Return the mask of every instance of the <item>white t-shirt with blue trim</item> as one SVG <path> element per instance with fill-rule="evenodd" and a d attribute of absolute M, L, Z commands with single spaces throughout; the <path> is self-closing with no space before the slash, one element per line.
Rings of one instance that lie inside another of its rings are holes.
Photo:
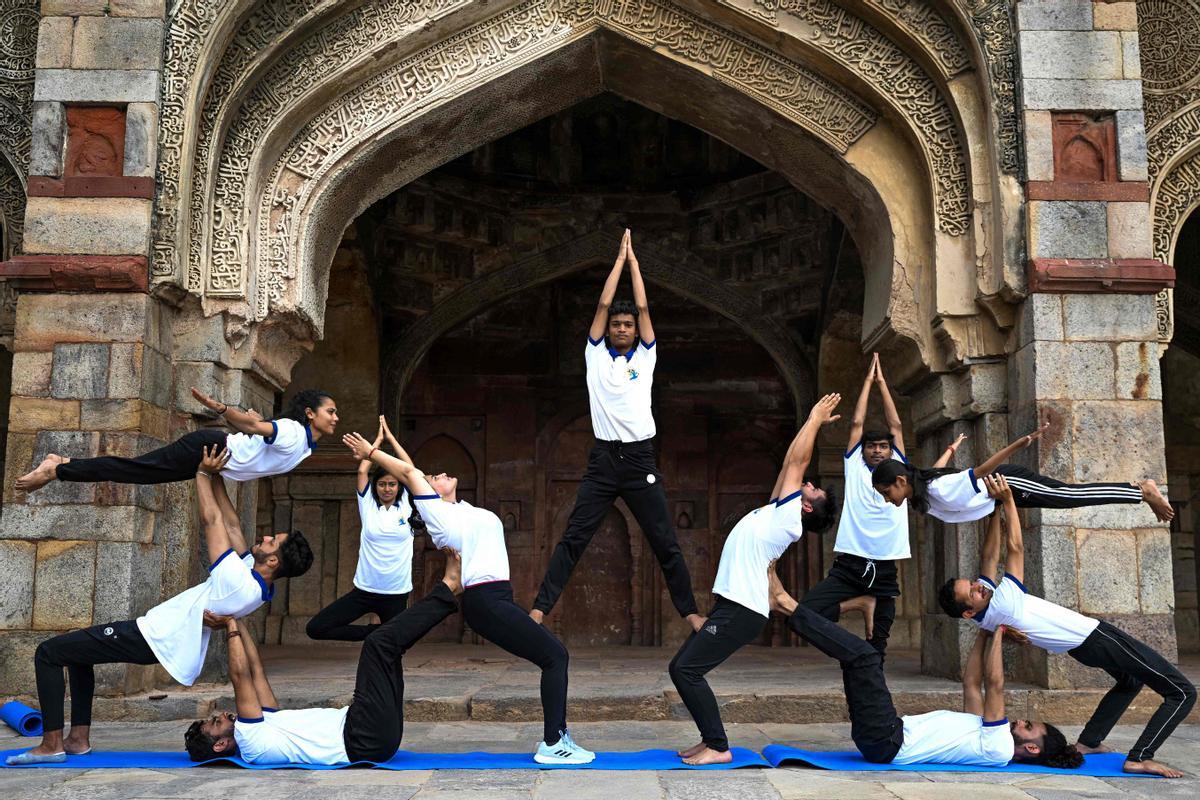
<path fill-rule="evenodd" d="M 160 663 L 174 679 L 183 685 L 191 686 L 201 672 L 212 630 L 203 626 L 203 612 L 207 610 L 219 615 L 241 618 L 253 612 L 273 597 L 274 589 L 254 569 L 254 556 L 249 553 L 239 559 L 230 548 L 210 568 L 209 578 L 203 583 L 189 589 L 152 608 L 135 622 Z"/>
<path fill-rule="evenodd" d="M 1015 752 L 1015 745 L 1007 719 L 986 723 L 981 716 L 947 710 L 941 710 L 923 714 L 903 717 L 903 743 L 892 764 L 958 764 L 988 767 L 1003 767 L 1011 761 Z"/>
<path fill-rule="evenodd" d="M 724 544 L 712 592 L 768 618 L 770 611 L 769 584 L 767 570 L 770 563 L 778 559 L 791 544 L 799 540 L 803 534 L 801 521 L 803 501 L 799 491 L 790 496 L 755 509 L 747 514 L 733 527 Z"/>
<path fill-rule="evenodd" d="M 462 583 L 465 588 L 484 583 L 509 580 L 510 576 L 503 524 L 494 513 L 461 500 L 453 504 L 446 501 L 436 494 L 414 496 L 413 503 L 423 519 L 434 543 L 438 548 L 449 547 L 461 554 Z"/>
<path fill-rule="evenodd" d="M 886 500 L 873 486 L 871 469 L 862 458 L 862 442 L 844 455 L 844 499 L 834 548 L 835 552 L 854 555 L 873 560 L 896 560 L 910 558 L 907 502 L 896 506 Z M 905 462 L 903 454 L 893 448 L 893 459 Z"/>
<path fill-rule="evenodd" d="M 404 594 L 412 591 L 413 536 L 408 520 L 412 513 L 408 492 L 402 491 L 396 501 L 386 508 L 378 505 L 369 485 L 357 497 L 361 525 L 359 555 L 353 582 L 355 587 L 363 591 L 380 594 Z"/>
<path fill-rule="evenodd" d="M 593 340 L 589 337 L 585 352 L 586 377 L 593 430 L 596 439 L 608 441 L 635 442 L 653 438 L 657 432 L 651 406 L 652 383 L 657 359 L 656 341 L 648 344 L 638 339 L 630 351 L 623 355 L 608 347 L 605 339 Z"/>
<path fill-rule="evenodd" d="M 978 520 L 991 514 L 995 506 L 995 502 L 988 494 L 982 483 L 974 474 L 975 470 L 971 469 L 941 476 L 929 481 L 926 494 L 929 506 L 928 514 L 948 523 L 960 523 Z"/>
<path fill-rule="evenodd" d="M 273 428 L 273 434 L 267 437 L 237 433 L 228 434 L 225 445 L 231 452 L 230 460 L 222 471 L 222 476 L 237 481 L 245 481 L 288 473 L 311 454 L 313 447 L 310 427 L 285 418 L 269 421 Z"/>
<path fill-rule="evenodd" d="M 1014 628 L 1025 634 L 1031 643 L 1052 653 L 1063 653 L 1081 645 L 1098 626 L 1099 621 L 1036 596 L 1030 595 L 1021 582 L 1011 575 L 1005 574 L 998 585 L 985 575 L 978 579 L 993 589 L 992 597 L 987 608 L 970 619 L 985 630 L 992 631 L 1002 625 Z"/>
<path fill-rule="evenodd" d="M 242 759 L 251 764 L 305 764 L 324 765 L 345 764 L 350 761 L 345 748 L 343 732 L 349 706 L 338 708 L 321 708 L 272 711 L 263 708 L 263 717 L 257 720 L 237 718 L 234 725 L 234 739 Z"/>

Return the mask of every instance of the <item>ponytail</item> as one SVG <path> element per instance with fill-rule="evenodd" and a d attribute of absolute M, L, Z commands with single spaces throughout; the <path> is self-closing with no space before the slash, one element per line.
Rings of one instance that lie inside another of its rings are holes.
<path fill-rule="evenodd" d="M 332 400 L 332 396 L 325 392 L 314 389 L 306 389 L 298 392 L 292 399 L 288 407 L 279 418 L 293 420 L 303 425 L 308 425 L 306 410 L 315 410 L 326 400 Z"/>
<path fill-rule="evenodd" d="M 909 505 L 915 510 L 921 513 L 928 513 L 929 505 L 927 494 L 928 483 L 936 478 L 962 471 L 952 468 L 919 469 L 909 463 L 890 458 L 877 465 L 872 472 L 872 484 L 877 487 L 894 485 L 898 477 L 905 476 L 912 490 Z"/>

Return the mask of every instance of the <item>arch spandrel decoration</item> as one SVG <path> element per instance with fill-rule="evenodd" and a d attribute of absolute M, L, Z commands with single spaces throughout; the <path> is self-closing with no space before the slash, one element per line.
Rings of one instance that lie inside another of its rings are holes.
<path fill-rule="evenodd" d="M 3 245 L 0 249 L 0 260 L 5 260 L 18 253 L 22 243 L 26 201 L 26 176 L 30 157 L 32 97 L 38 29 L 40 21 L 38 0 L 0 0 L 0 227 L 3 233 Z M 0 281 L 0 338 L 7 339 L 11 334 L 15 318 L 16 296 L 5 281 Z"/>

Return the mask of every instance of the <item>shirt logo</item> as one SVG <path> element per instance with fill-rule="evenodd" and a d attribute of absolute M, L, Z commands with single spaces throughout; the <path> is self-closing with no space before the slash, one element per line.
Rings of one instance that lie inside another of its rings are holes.
<path fill-rule="evenodd" d="M 627 368 L 627 374 L 630 381 L 636 380 L 639 376 L 639 372 L 633 368 Z"/>
<path fill-rule="evenodd" d="M 110 626 L 105 628 L 103 632 L 105 636 L 112 636 L 114 632 L 114 629 Z"/>
<path fill-rule="evenodd" d="M 709 624 L 704 627 L 704 631 L 712 635 L 717 635 L 718 629 L 715 624 Z"/>
<path fill-rule="evenodd" d="M 657 481 L 655 475 L 651 474 L 646 474 L 646 482 L 649 484 L 653 484 Z"/>

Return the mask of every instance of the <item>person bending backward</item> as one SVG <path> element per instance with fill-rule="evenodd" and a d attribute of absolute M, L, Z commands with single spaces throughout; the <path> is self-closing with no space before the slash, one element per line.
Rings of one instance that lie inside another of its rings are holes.
<path fill-rule="evenodd" d="M 1075 747 L 1083 753 L 1103 752 L 1102 743 L 1144 685 L 1148 685 L 1164 699 L 1127 756 L 1125 772 L 1151 773 L 1171 778 L 1182 777 L 1181 772 L 1154 760 L 1155 751 L 1187 716 L 1196 701 L 1196 689 L 1171 663 L 1140 641 L 1104 621 L 1093 619 L 1028 593 L 1023 584 L 1023 536 L 1013 491 L 1003 475 L 985 477 L 989 494 L 1003 506 L 1006 534 L 1005 572 L 998 582 L 1001 526 L 999 510 L 993 514 L 982 547 L 979 577 L 975 583 L 964 579 L 946 581 L 939 593 L 939 604 L 950 617 L 968 619 L 987 632 L 1003 625 L 1022 632 L 1031 643 L 1053 653 L 1066 653 L 1084 665 L 1106 670 L 1117 682 L 1103 698 L 1080 735 Z M 1061 738 L 1061 734 L 1048 727 L 1047 736 Z"/>
<path fill-rule="evenodd" d="M 687 765 L 730 763 L 732 756 L 715 697 L 704 676 L 761 634 L 770 615 L 767 568 L 793 543 L 801 539 L 812 503 L 826 495 L 804 479 L 820 427 L 840 418 L 832 413 L 841 396 L 832 393 L 819 400 L 789 447 L 768 503 L 743 516 L 725 540 L 714 587 L 715 603 L 703 627 L 688 638 L 670 663 L 669 675 L 700 732 L 701 743 L 678 753 Z"/>
<path fill-rule="evenodd" d="M 399 479 L 407 487 L 435 545 L 461 553 L 463 590 L 462 605 L 464 619 L 474 632 L 512 654 L 536 664 L 541 670 L 541 699 L 543 711 L 543 739 L 535 752 L 535 762 L 546 764 L 581 764 L 591 762 L 596 755 L 575 743 L 567 730 L 566 716 L 569 656 L 565 647 L 548 629 L 536 623 L 513 600 L 503 525 L 494 513 L 456 498 L 458 478 L 441 473 L 427 477 L 412 464 L 389 455 L 370 444 L 355 432 L 342 437 L 357 458 L 371 460 Z"/>
<path fill-rule="evenodd" d="M 1122 503 L 1131 504 L 1146 502 L 1159 521 L 1171 521 L 1174 511 L 1151 479 L 1126 483 L 1069 484 L 1038 474 L 1027 468 L 1004 461 L 1039 438 L 1050 427 L 1048 422 L 1037 430 L 1016 440 L 973 469 L 959 470 L 945 468 L 919 469 L 907 463 L 886 460 L 872 471 L 874 489 L 897 507 L 907 501 L 916 510 L 950 523 L 977 521 L 993 512 L 995 503 L 979 481 L 992 473 L 1003 475 L 1012 489 L 1016 505 L 1022 508 L 1073 508 Z"/>
<path fill-rule="evenodd" d="M 237 618 L 251 613 L 273 597 L 275 580 L 305 574 L 314 559 L 309 545 L 300 531 L 265 536 L 248 551 L 237 515 L 218 473 L 232 454 L 228 448 L 220 454 L 204 451 L 195 479 L 199 508 L 210 565 L 208 580 L 152 608 L 139 619 L 99 625 L 54 637 L 38 645 L 34 660 L 37 688 L 45 728 L 41 743 L 29 751 L 7 758 L 9 764 L 54 763 L 66 761 L 66 756 L 90 753 L 91 706 L 95 683 L 93 665 L 106 663 L 161 664 L 176 681 L 190 687 L 202 669 L 211 633 L 204 625 L 205 612 Z M 72 694 L 70 734 L 64 739 L 64 666 L 69 676 Z"/>
<path fill-rule="evenodd" d="M 205 448 L 228 449 L 231 455 L 223 471 L 224 476 L 237 482 L 285 474 L 310 455 L 315 444 L 323 435 L 333 435 L 338 421 L 336 405 L 328 394 L 315 390 L 302 390 L 293 399 L 287 412 L 276 420 L 263 420 L 256 412 L 232 408 L 192 388 L 192 395 L 201 403 L 215 412 L 237 431 L 231 434 L 217 428 L 203 428 L 186 434 L 172 443 L 134 458 L 107 456 L 88 458 L 70 458 L 51 453 L 34 470 L 19 478 L 15 485 L 19 491 L 32 492 L 52 481 L 133 483 L 145 485 L 190 480 L 199 467 Z"/>
<path fill-rule="evenodd" d="M 657 558 L 676 611 L 698 630 L 703 618 L 699 615 L 690 575 L 674 532 L 652 442 L 656 429 L 651 407 L 651 391 L 658 351 L 643 280 L 632 248 L 630 231 L 625 231 L 618 257 L 606 281 L 588 335 L 585 351 L 586 377 L 595 442 L 563 537 L 557 544 L 529 616 L 539 623 L 553 609 L 580 558 L 618 496 L 633 514 Z M 635 305 L 613 301 L 625 262 L 629 263 Z"/>
<path fill-rule="evenodd" d="M 900 595 L 896 561 L 910 557 L 907 507 L 903 501 L 898 506 L 887 502 L 872 486 L 871 470 L 890 459 L 906 464 L 902 425 L 884 377 L 878 354 L 874 354 L 855 408 L 844 458 L 845 493 L 834 547 L 835 559 L 828 575 L 805 594 L 801 603 L 836 623 L 842 613 L 853 610 L 863 612 L 868 641 L 883 655 L 895 616 L 895 598 Z M 864 430 L 871 386 L 878 385 L 889 430 Z"/>
<path fill-rule="evenodd" d="M 413 512 L 406 492 L 400 485 L 396 477 L 379 469 L 372 471 L 370 460 L 359 461 L 357 480 L 357 498 L 361 526 L 359 556 L 351 590 L 315 615 L 307 625 L 306 634 L 314 640 L 362 641 L 379 626 L 374 624 L 360 625 L 351 624 L 365 614 L 376 613 L 383 624 L 405 608 L 412 586 L 413 532 L 408 521 Z M 378 448 L 386 437 L 394 452 L 404 461 L 411 460 L 392 434 L 384 417 L 380 416 L 378 433 L 371 446 Z"/>
<path fill-rule="evenodd" d="M 404 689 L 402 658 L 405 652 L 456 609 L 455 596 L 462 592 L 459 558 L 448 551 L 444 579 L 426 596 L 372 631 L 365 639 L 359 656 L 353 697 L 349 707 L 280 710 L 252 638 L 233 620 L 224 621 L 228 645 L 229 672 L 234 691 L 236 713 L 218 712 L 205 720 L 194 721 L 184 735 L 185 748 L 193 762 L 238 755 L 248 763 L 266 765 L 300 764 L 335 765 L 361 761 L 383 762 L 394 756 L 402 740 Z"/>
<path fill-rule="evenodd" d="M 963 712 L 945 710 L 899 717 L 885 679 L 882 654 L 865 641 L 790 597 L 771 568 L 770 575 L 771 608 L 787 616 L 789 625 L 799 636 L 840 663 L 851 724 L 851 739 L 864 758 L 871 763 L 908 765 L 929 763 L 1001 767 L 1014 760 L 1073 770 L 1081 765 L 1084 758 L 1054 728 L 1038 721 L 1006 719 L 1002 651 L 1003 625 L 993 634 L 979 635 L 970 653 L 963 674 Z"/>

